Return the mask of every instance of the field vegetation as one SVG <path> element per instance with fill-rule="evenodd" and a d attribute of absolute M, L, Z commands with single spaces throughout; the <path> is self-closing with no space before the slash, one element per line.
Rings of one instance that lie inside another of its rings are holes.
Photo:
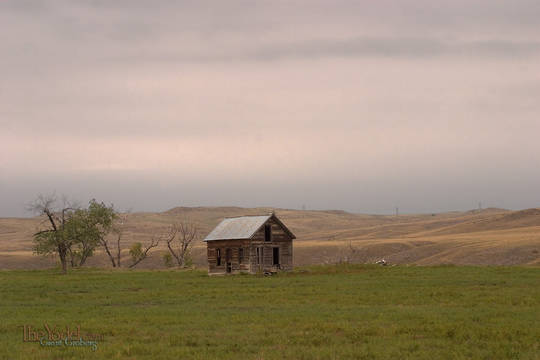
<path fill-rule="evenodd" d="M 0 271 L 0 335 L 2 340 L 0 359 L 13 359 L 258 359 L 539 359 L 540 350 L 540 267 L 388 266 L 342 264 L 299 268 L 293 272 L 270 277 L 247 275 L 210 277 L 202 270 L 108 270 L 88 268 L 76 269 L 62 276 L 59 269 L 24 271 Z M 23 342 L 23 325 L 43 329 L 44 324 L 60 328 L 81 326 L 81 332 L 103 335 L 95 351 L 89 347 L 43 346 L 35 342 Z"/>

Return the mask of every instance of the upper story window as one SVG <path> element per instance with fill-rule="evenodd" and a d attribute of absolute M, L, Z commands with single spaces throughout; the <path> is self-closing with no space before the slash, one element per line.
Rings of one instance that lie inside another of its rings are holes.
<path fill-rule="evenodd" d="M 271 226 L 272 225 L 269 224 L 265 225 L 265 241 L 268 242 L 272 241 L 272 231 Z"/>

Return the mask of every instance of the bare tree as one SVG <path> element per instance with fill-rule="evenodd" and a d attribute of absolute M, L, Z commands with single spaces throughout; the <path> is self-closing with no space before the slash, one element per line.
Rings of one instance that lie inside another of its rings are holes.
<path fill-rule="evenodd" d="M 340 249 L 338 256 L 339 256 L 337 260 L 338 263 L 352 263 L 355 261 L 359 251 L 357 248 L 352 245 L 352 240 L 349 240 L 349 244 L 345 247 Z"/>
<path fill-rule="evenodd" d="M 121 227 L 117 228 L 115 232 L 116 236 L 116 242 L 117 252 L 117 256 L 116 254 L 117 259 L 116 263 L 119 268 L 121 265 L 121 248 L 120 244 L 121 240 L 124 230 L 123 225 L 125 223 L 122 223 Z"/>
<path fill-rule="evenodd" d="M 116 248 L 117 249 L 113 249 L 113 242 L 110 238 L 105 236 L 100 239 L 100 243 L 103 247 L 110 260 L 113 267 L 121 267 L 121 241 L 123 237 L 126 227 L 128 216 L 128 212 L 123 214 L 116 214 L 116 220 L 114 225 L 112 229 L 112 233 L 114 236 L 114 240 Z M 115 254 L 112 252 L 115 251 Z"/>
<path fill-rule="evenodd" d="M 143 260 L 147 258 L 149 250 L 153 248 L 157 247 L 161 239 L 161 236 L 158 237 L 152 237 L 151 242 L 145 249 L 142 248 L 142 244 L 140 242 L 134 243 L 130 249 L 130 254 L 132 258 L 133 262 L 128 268 L 132 268 Z"/>
<path fill-rule="evenodd" d="M 188 220 L 184 220 L 180 222 L 172 224 L 167 235 L 166 240 L 169 251 L 176 261 L 179 267 L 186 267 L 186 261 L 189 257 L 193 246 L 199 237 L 199 232 L 198 228 L 194 222 Z"/>

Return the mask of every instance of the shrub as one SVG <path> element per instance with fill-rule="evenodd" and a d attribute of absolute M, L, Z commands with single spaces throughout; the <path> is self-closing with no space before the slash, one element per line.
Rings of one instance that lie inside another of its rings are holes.
<path fill-rule="evenodd" d="M 139 242 L 135 242 L 130 248 L 129 253 L 133 260 L 133 262 L 135 262 L 139 260 L 143 255 L 142 244 Z"/>
<path fill-rule="evenodd" d="M 165 266 L 170 268 L 171 267 L 173 266 L 173 262 L 172 255 L 168 252 L 163 255 L 163 259 Z"/>

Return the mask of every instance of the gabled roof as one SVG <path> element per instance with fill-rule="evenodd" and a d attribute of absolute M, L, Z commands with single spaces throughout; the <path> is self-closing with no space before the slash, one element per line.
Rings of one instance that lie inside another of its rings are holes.
<path fill-rule="evenodd" d="M 250 239 L 269 219 L 273 217 L 277 223 L 281 225 L 286 232 L 294 239 L 295 237 L 285 225 L 272 213 L 268 215 L 248 216 L 235 217 L 231 218 L 226 218 L 213 229 L 206 237 L 203 241 L 223 240 L 246 239 Z"/>

